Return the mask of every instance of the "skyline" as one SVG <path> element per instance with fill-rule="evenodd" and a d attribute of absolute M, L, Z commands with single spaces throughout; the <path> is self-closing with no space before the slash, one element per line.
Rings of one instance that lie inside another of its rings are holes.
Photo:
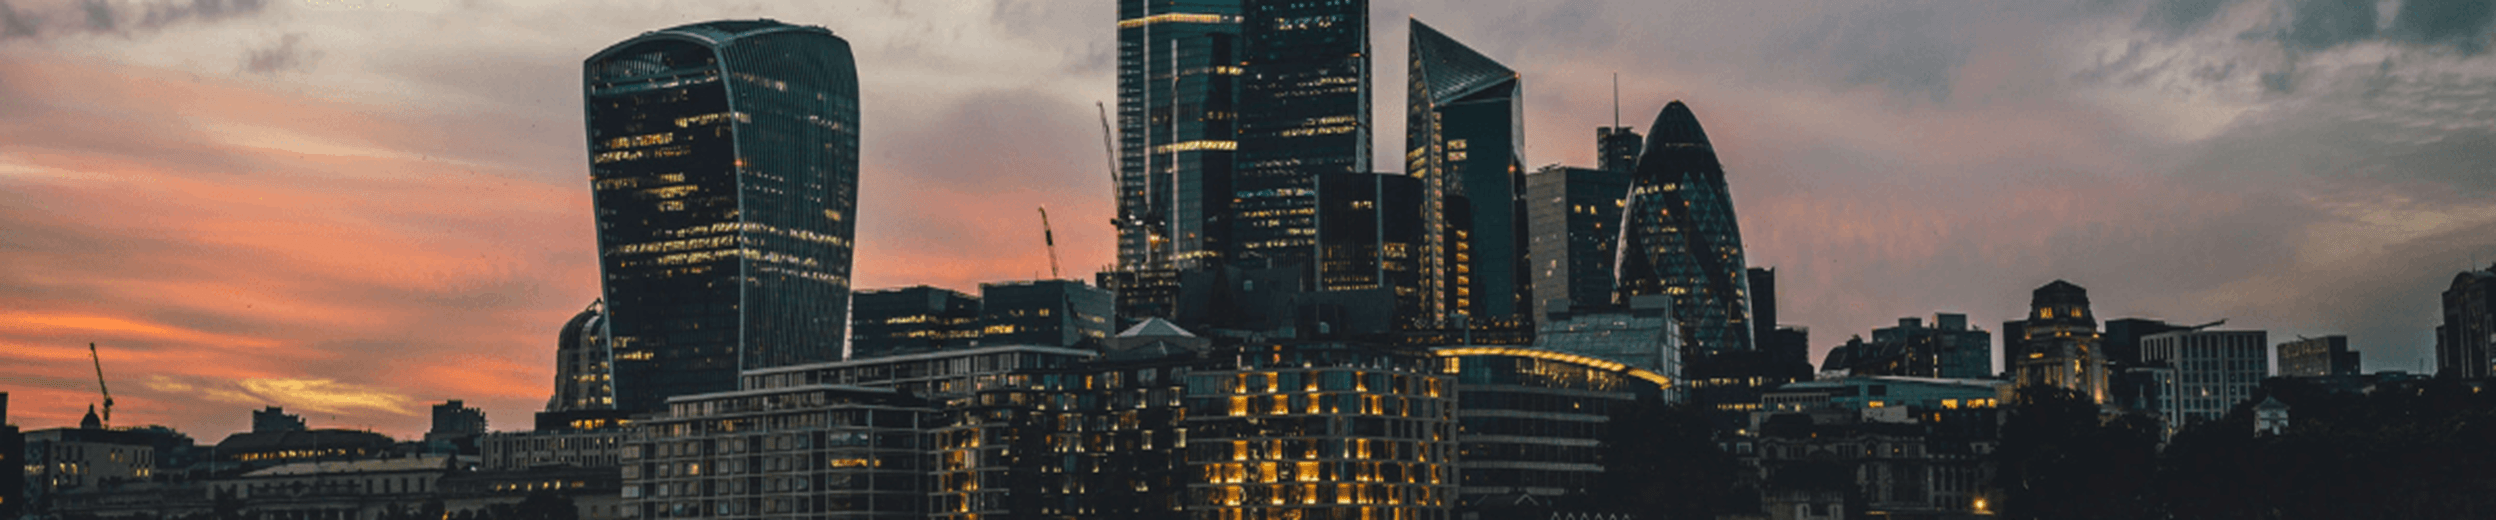
<path fill-rule="evenodd" d="M 322 425 L 420 433 L 426 404 L 464 398 L 512 429 L 547 398 L 557 329 L 597 292 L 577 78 L 580 61 L 601 47 L 647 31 L 707 19 L 764 17 L 827 28 L 858 45 L 864 119 L 857 290 L 928 284 L 973 291 L 979 282 L 1037 277 L 1048 265 L 1029 206 L 1056 207 L 1071 279 L 1114 261 L 1106 174 L 1090 102 L 1114 100 L 1112 5 L 1038 4 L 738 7 L 686 12 L 655 4 L 593 12 L 479 3 L 477 10 L 324 9 L 343 5 L 205 1 L 97 17 L 65 2 L 7 2 L 0 29 L 0 310 L 0 376 L 26 426 L 70 425 L 95 392 L 80 344 L 101 342 L 118 395 L 117 424 L 164 423 L 207 438 L 243 428 L 247 410 L 277 403 Z M 1939 310 L 1991 325 L 2022 311 L 2028 290 L 2058 278 L 2089 288 L 2100 316 L 2214 321 L 2289 337 L 2346 333 L 2371 370 L 2411 369 L 2430 356 L 2436 294 L 2455 272 L 2496 260 L 2496 204 L 2480 201 L 2496 184 L 2496 61 L 2421 19 L 2473 19 L 2484 43 L 2486 14 L 2412 18 L 2405 3 L 2362 34 L 2306 30 L 2304 13 L 2267 2 L 2101 3 L 2099 9 L 1864 5 L 1814 17 L 1778 7 L 1566 2 L 1552 7 L 1375 1 L 1372 6 L 1375 109 L 1402 107 L 1404 15 L 1430 21 L 1526 77 L 1526 166 L 1595 164 L 1592 128 L 1611 122 L 1610 73 L 1620 71 L 1624 122 L 1680 98 L 1700 113 L 1723 160 L 1754 265 L 1779 268 L 1783 321 L 1815 329 L 1813 361 L 1849 336 Z M 1401 150 L 1402 119 L 1372 114 L 1374 149 Z M 1699 31 L 1662 30 L 1638 18 L 1711 21 Z M 2275 39 L 2238 39 L 2269 26 Z"/>

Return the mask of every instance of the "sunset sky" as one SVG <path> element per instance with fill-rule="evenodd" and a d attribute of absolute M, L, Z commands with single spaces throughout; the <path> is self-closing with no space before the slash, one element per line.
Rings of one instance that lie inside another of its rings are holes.
<path fill-rule="evenodd" d="M 830 28 L 858 51 L 864 132 L 856 280 L 861 288 L 930 284 L 975 292 L 977 282 L 1043 276 L 1048 264 L 1033 207 L 1049 206 L 1066 263 L 1085 274 L 1112 261 L 1108 178 L 1093 103 L 1113 100 L 1114 3 L 1095 1 L 556 2 L 379 0 L 0 0 L 0 390 L 10 393 L 10 421 L 28 429 L 71 425 L 97 397 L 85 344 L 100 343 L 121 425 L 166 424 L 208 443 L 248 428 L 248 410 L 280 404 L 320 427 L 368 428 L 407 438 L 427 428 L 426 406 L 450 398 L 485 408 L 497 430 L 524 429 L 549 396 L 556 328 L 598 295 L 578 71 L 584 56 L 647 30 L 718 18 L 769 18 Z M 1902 317 L 1958 311 L 1989 330 L 2023 310 L 2029 290 L 2059 277 L 2089 288 L 2097 313 L 2269 330 L 2274 343 L 2299 335 L 2348 334 L 2370 370 L 2421 370 L 2430 358 L 2438 295 L 2457 271 L 2496 262 L 2496 6 L 2485 0 L 1793 0 L 1373 1 L 1376 148 L 1384 159 L 1401 153 L 1406 18 L 1418 18 L 1523 73 L 1528 165 L 1594 163 L 1594 127 L 1612 122 L 1611 75 L 1618 72 L 1623 121 L 1642 126 L 1670 99 L 1690 103 L 1722 155 L 1752 263 L 1779 268 L 1783 322 L 1809 327 L 1815 354 Z"/>

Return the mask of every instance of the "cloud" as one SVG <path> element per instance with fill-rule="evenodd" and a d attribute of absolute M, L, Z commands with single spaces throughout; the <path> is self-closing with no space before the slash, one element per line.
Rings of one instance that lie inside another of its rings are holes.
<path fill-rule="evenodd" d="M 2294 0 L 2290 8 L 2293 20 L 2281 38 L 2290 48 L 2300 50 L 2321 50 L 2348 43 L 2368 40 L 2376 37 L 2377 13 L 2375 0 Z"/>
<path fill-rule="evenodd" d="M 2232 0 L 2153 0 L 2141 22 L 2142 27 L 2168 37 L 2176 37 L 2194 32 L 2219 14 Z"/>
<path fill-rule="evenodd" d="M 2409 42 L 2430 45 L 2451 45 L 2469 54 L 2476 54 L 2484 50 L 2491 36 L 2489 31 L 2496 26 L 2496 3 L 2483 0 L 2404 0 L 2396 13 L 2388 33 Z"/>
<path fill-rule="evenodd" d="M 322 54 L 318 51 L 304 49 L 301 44 L 304 39 L 304 33 L 291 33 L 285 35 L 277 42 L 268 47 L 249 49 L 242 63 L 242 70 L 255 74 L 272 75 L 283 72 L 309 71 L 312 65 Z"/>
<path fill-rule="evenodd" d="M 84 34 L 125 34 L 152 33 L 170 26 L 198 22 L 214 22 L 257 15 L 267 10 L 268 0 L 177 0 L 122 2 L 110 0 L 75 0 L 74 12 L 37 12 L 19 11 L 11 2 L 0 1 L 0 41 Z M 58 5 L 47 5 L 59 11 L 71 10 Z"/>

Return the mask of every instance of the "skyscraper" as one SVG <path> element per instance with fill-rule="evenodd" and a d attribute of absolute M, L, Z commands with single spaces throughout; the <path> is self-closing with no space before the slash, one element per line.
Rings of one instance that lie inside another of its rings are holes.
<path fill-rule="evenodd" d="M 1659 113 L 1633 175 L 1621 231 L 1617 277 L 1621 302 L 1639 295 L 1670 295 L 1688 347 L 1700 352 L 1745 351 L 1752 347 L 1746 260 L 1724 172 L 1701 126 L 1687 106 L 1674 100 Z"/>
<path fill-rule="evenodd" d="M 2005 363 L 2017 387 L 2050 386 L 2074 390 L 2100 404 L 2109 400 L 2108 360 L 2101 346 L 2101 337 L 2085 289 L 2065 281 L 2057 280 L 2033 290 L 2031 309 L 2025 314 L 2026 320 L 2017 326 L 2016 337 L 2006 331 Z"/>
<path fill-rule="evenodd" d="M 2466 271 L 2455 276 L 2448 289 L 2442 293 L 2442 324 L 2436 328 L 2436 373 L 2438 377 L 2474 379 L 2496 375 L 2496 340 L 2496 264 L 2487 269 Z"/>
<path fill-rule="evenodd" d="M 1627 173 L 1634 170 L 1641 155 L 1643 142 L 1642 137 L 1631 127 L 1623 126 L 1597 127 L 1598 167 L 1602 169 Z"/>
<path fill-rule="evenodd" d="M 1529 238 L 1527 258 L 1531 259 L 1532 312 L 1540 323 L 1550 311 L 1566 311 L 1575 306 L 1610 303 L 1615 286 L 1613 264 L 1616 259 L 1621 209 L 1629 183 L 1629 172 L 1552 165 L 1525 177 Z"/>
<path fill-rule="evenodd" d="M 546 407 L 547 412 L 611 409 L 614 404 L 612 382 L 609 377 L 612 360 L 604 336 L 606 328 L 603 303 L 594 301 L 559 329 L 554 391 Z"/>
<path fill-rule="evenodd" d="M 1253 266 L 1298 265 L 1310 271 L 1315 247 L 1315 198 L 1313 185 L 1316 175 L 1371 173 L 1368 0 L 1243 0 L 1241 33 L 1246 41 L 1239 104 L 1238 170 L 1235 179 L 1234 261 Z"/>
<path fill-rule="evenodd" d="M 1411 22 L 1407 138 L 1408 173 L 1423 180 L 1424 261 L 1426 308 L 1437 320 L 1452 322 L 1458 314 L 1473 322 L 1522 320 L 1535 310 L 1530 291 L 1532 276 L 1525 261 L 1528 250 L 1526 209 L 1521 199 L 1526 183 L 1522 165 L 1522 104 L 1519 74 L 1415 19 Z"/>
<path fill-rule="evenodd" d="M 705 22 L 649 32 L 606 48 L 584 61 L 584 81 L 591 173 L 618 409 L 629 411 L 656 410 L 668 396 L 734 390 L 737 370 L 838 360 L 846 334 L 857 175 L 859 104 L 856 74 L 848 43 L 825 29 L 758 20 Z"/>
<path fill-rule="evenodd" d="M 1316 181 L 1318 202 L 1319 291 L 1335 292 L 1375 291 L 1363 301 L 1365 305 L 1382 307 L 1390 328 L 1407 329 L 1420 325 L 1421 294 L 1420 252 L 1424 239 L 1421 222 L 1412 217 L 1420 214 L 1422 191 L 1420 181 L 1408 176 L 1391 174 L 1323 175 Z"/>
<path fill-rule="evenodd" d="M 1120 228 L 1118 266 L 1124 270 L 1203 268 L 1221 259 L 1229 233 L 1234 157 L 1238 146 L 1236 102 L 1241 71 L 1240 6 L 1239 0 L 1119 0 L 1118 42 L 1119 212 Z"/>

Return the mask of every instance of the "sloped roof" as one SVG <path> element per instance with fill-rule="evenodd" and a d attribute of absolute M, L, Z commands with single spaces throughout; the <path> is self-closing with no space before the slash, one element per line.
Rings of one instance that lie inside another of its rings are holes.
<path fill-rule="evenodd" d="M 324 462 L 304 462 L 287 464 L 245 473 L 245 477 L 263 477 L 320 474 L 337 474 L 418 471 L 444 469 L 448 467 L 448 457 L 438 456 L 419 456 L 398 458 Z"/>
<path fill-rule="evenodd" d="M 1442 103 L 1451 102 L 1517 78 L 1516 72 L 1415 19 L 1411 21 L 1411 51 L 1433 102 Z"/>
<path fill-rule="evenodd" d="M 1123 338 L 1154 337 L 1197 337 L 1196 335 L 1166 320 L 1159 318 L 1149 318 L 1121 332 L 1116 336 Z"/>

